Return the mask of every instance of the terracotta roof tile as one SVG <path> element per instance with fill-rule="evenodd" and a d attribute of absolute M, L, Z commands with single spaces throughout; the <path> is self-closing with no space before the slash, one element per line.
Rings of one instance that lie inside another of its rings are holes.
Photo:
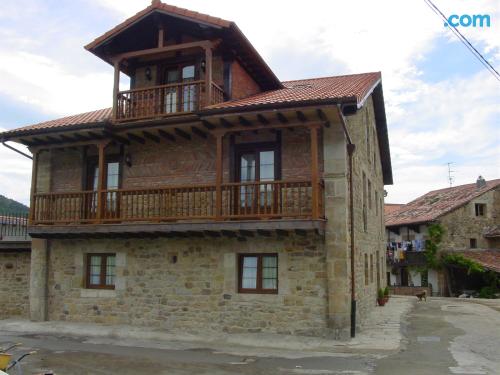
<path fill-rule="evenodd" d="M 229 108 L 239 108 L 243 106 L 257 106 L 265 104 L 277 104 L 327 99 L 340 101 L 344 99 L 356 100 L 359 104 L 380 79 L 380 73 L 368 73 L 310 79 L 283 82 L 285 89 L 273 90 L 254 95 L 247 98 L 223 103 L 217 106 L 211 106 L 206 109 Z M 0 135 L 7 136 L 21 135 L 40 131 L 47 129 L 76 127 L 93 124 L 100 125 L 105 123 L 111 119 L 112 109 L 108 108 L 90 112 L 84 113 L 44 122 L 4 132 Z"/>
<path fill-rule="evenodd" d="M 263 92 L 246 98 L 225 102 L 208 107 L 208 109 L 216 109 L 255 106 L 267 104 L 278 104 L 290 102 L 312 101 L 321 100 L 356 101 L 357 105 L 361 103 L 369 92 L 370 93 L 381 78 L 381 72 L 366 73 L 327 77 L 289 81 L 282 82 L 285 88 Z"/>
<path fill-rule="evenodd" d="M 463 205 L 486 192 L 500 185 L 500 179 L 494 179 L 486 182 L 485 186 L 478 188 L 475 183 L 432 191 L 420 197 L 392 212 L 386 215 L 385 222 L 386 226 L 394 226 L 421 223 L 432 221 L 445 214 Z"/>
<path fill-rule="evenodd" d="M 496 249 L 489 250 L 469 250 L 456 252 L 462 255 L 466 258 L 476 262 L 483 266 L 484 268 L 500 273 L 500 250 Z"/>
<path fill-rule="evenodd" d="M 404 206 L 404 204 L 392 204 L 388 203 L 384 205 L 384 213 L 386 216 L 393 213 L 394 212 Z"/>
<path fill-rule="evenodd" d="M 101 125 L 110 120 L 112 113 L 112 108 L 103 109 L 74 115 L 39 123 L 23 127 L 0 133 L 0 136 L 3 135 L 7 136 L 12 135 L 19 135 L 45 129 L 65 128 L 78 127 L 84 125 Z"/>

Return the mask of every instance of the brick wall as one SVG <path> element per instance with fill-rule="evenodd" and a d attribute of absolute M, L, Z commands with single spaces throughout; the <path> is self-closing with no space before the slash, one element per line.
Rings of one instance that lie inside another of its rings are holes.
<path fill-rule="evenodd" d="M 220 238 L 209 241 L 202 239 L 177 239 L 51 240 L 51 249 L 48 286 L 49 300 L 49 320 L 61 320 L 150 326 L 186 332 L 213 331 L 238 332 L 270 332 L 322 336 L 327 335 L 326 314 L 326 278 L 324 249 L 320 239 L 291 236 L 284 239 L 272 238 L 256 238 L 243 242 L 233 239 Z M 267 252 L 278 253 L 279 273 L 279 295 L 254 294 L 241 294 L 237 292 L 237 253 Z M 84 255 L 90 252 L 114 252 L 117 256 L 116 260 L 117 268 L 116 290 L 98 290 L 84 289 Z M 177 263 L 173 262 L 173 255 L 177 255 Z"/>
<path fill-rule="evenodd" d="M 233 61 L 231 68 L 231 95 L 232 99 L 238 99 L 247 97 L 255 94 L 261 91 L 260 87 L 258 85 L 250 76 L 242 66 L 236 61 Z"/>
<path fill-rule="evenodd" d="M 29 309 L 29 288 L 30 266 L 30 252 L 0 252 L 0 319 L 3 319 L 18 316 L 27 318 Z"/>

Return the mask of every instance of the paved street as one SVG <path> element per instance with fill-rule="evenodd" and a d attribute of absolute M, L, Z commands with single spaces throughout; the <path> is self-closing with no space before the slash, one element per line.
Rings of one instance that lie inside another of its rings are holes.
<path fill-rule="evenodd" d="M 23 342 L 23 347 L 20 351 L 39 349 L 39 354 L 28 358 L 23 367 L 24 374 L 32 374 L 49 368 L 59 374 L 141 374 L 145 373 L 166 374 L 372 374 L 500 374 L 500 303 L 496 301 L 465 300 L 433 298 L 423 303 L 412 299 L 400 298 L 391 301 L 386 307 L 377 309 L 373 321 L 356 339 L 349 343 L 315 340 L 303 340 L 298 345 L 289 344 L 287 350 L 279 349 L 280 342 L 276 337 L 272 345 L 268 339 L 263 345 L 276 347 L 270 348 L 257 347 L 255 339 L 249 346 L 229 345 L 229 341 L 200 342 L 143 340 L 130 338 L 83 337 L 67 334 L 33 332 L 29 333 L 6 331 L 6 326 L 0 322 L 0 342 Z M 400 328 L 399 319 L 403 322 Z"/>

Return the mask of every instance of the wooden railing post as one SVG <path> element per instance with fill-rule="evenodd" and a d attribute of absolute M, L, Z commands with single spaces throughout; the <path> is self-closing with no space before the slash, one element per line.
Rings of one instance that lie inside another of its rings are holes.
<path fill-rule="evenodd" d="M 29 222 L 30 226 L 34 221 L 35 219 L 36 203 L 36 198 L 35 196 L 37 188 L 38 170 L 38 166 L 39 150 L 33 151 L 32 168 L 32 175 L 31 188 L 30 201 Z"/>
<path fill-rule="evenodd" d="M 105 149 L 108 143 L 109 142 L 103 142 L 98 144 L 98 175 L 97 198 L 97 221 L 100 223 L 104 216 L 105 202 L 104 191 L 106 184 L 106 175 L 107 177 L 105 154 Z"/>
<path fill-rule="evenodd" d="M 312 199 L 312 219 L 318 219 L 320 215 L 319 210 L 319 170 L 318 147 L 318 141 L 319 125 L 312 125 L 310 128 L 310 138 L 311 146 L 310 144 L 311 154 L 311 165 Z"/>
<path fill-rule="evenodd" d="M 222 220 L 222 193 L 223 171 L 223 144 L 224 132 L 215 132 L 216 142 L 216 195 L 215 214 L 216 220 Z"/>
<path fill-rule="evenodd" d="M 119 90 L 120 68 L 120 62 L 121 61 L 117 60 L 114 63 L 114 76 L 113 97 L 113 118 L 115 121 L 118 117 L 118 98 Z"/>
<path fill-rule="evenodd" d="M 211 88 L 212 80 L 212 50 L 210 47 L 206 47 L 205 50 L 205 95 L 206 101 L 204 106 L 208 106 L 212 104 L 212 86 Z"/>

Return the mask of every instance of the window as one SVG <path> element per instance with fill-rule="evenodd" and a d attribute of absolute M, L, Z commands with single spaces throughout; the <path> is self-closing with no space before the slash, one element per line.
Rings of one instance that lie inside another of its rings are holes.
<path fill-rule="evenodd" d="M 368 202 L 369 208 L 371 211 L 372 207 L 372 184 L 370 180 L 368 178 Z"/>
<path fill-rule="evenodd" d="M 365 285 L 368 285 L 369 283 L 369 276 L 368 255 L 366 254 L 364 254 L 364 261 Z"/>
<path fill-rule="evenodd" d="M 373 283 L 374 279 L 374 265 L 373 254 L 370 254 L 370 283 Z"/>
<path fill-rule="evenodd" d="M 475 238 L 470 238 L 470 248 L 473 249 L 477 248 L 477 239 Z"/>
<path fill-rule="evenodd" d="M 374 201 L 375 206 L 376 216 L 378 216 L 379 211 L 378 207 L 379 209 L 378 201 L 379 203 L 378 193 L 379 192 L 375 191 L 375 203 Z"/>
<path fill-rule="evenodd" d="M 486 216 L 486 204 L 475 203 L 475 216 L 478 217 Z"/>
<path fill-rule="evenodd" d="M 363 226 L 365 233 L 367 230 L 367 196 L 366 175 L 364 171 L 362 174 L 363 202 L 362 201 L 363 209 L 363 213 L 362 211 L 363 217 Z"/>
<path fill-rule="evenodd" d="M 278 290 L 278 258 L 277 254 L 252 254 L 246 255 L 241 254 L 239 257 L 239 293 L 258 293 L 277 294 Z"/>
<path fill-rule="evenodd" d="M 86 279 L 87 283 L 87 288 L 94 289 L 115 289 L 115 262 L 116 254 L 87 254 L 87 275 Z"/>

